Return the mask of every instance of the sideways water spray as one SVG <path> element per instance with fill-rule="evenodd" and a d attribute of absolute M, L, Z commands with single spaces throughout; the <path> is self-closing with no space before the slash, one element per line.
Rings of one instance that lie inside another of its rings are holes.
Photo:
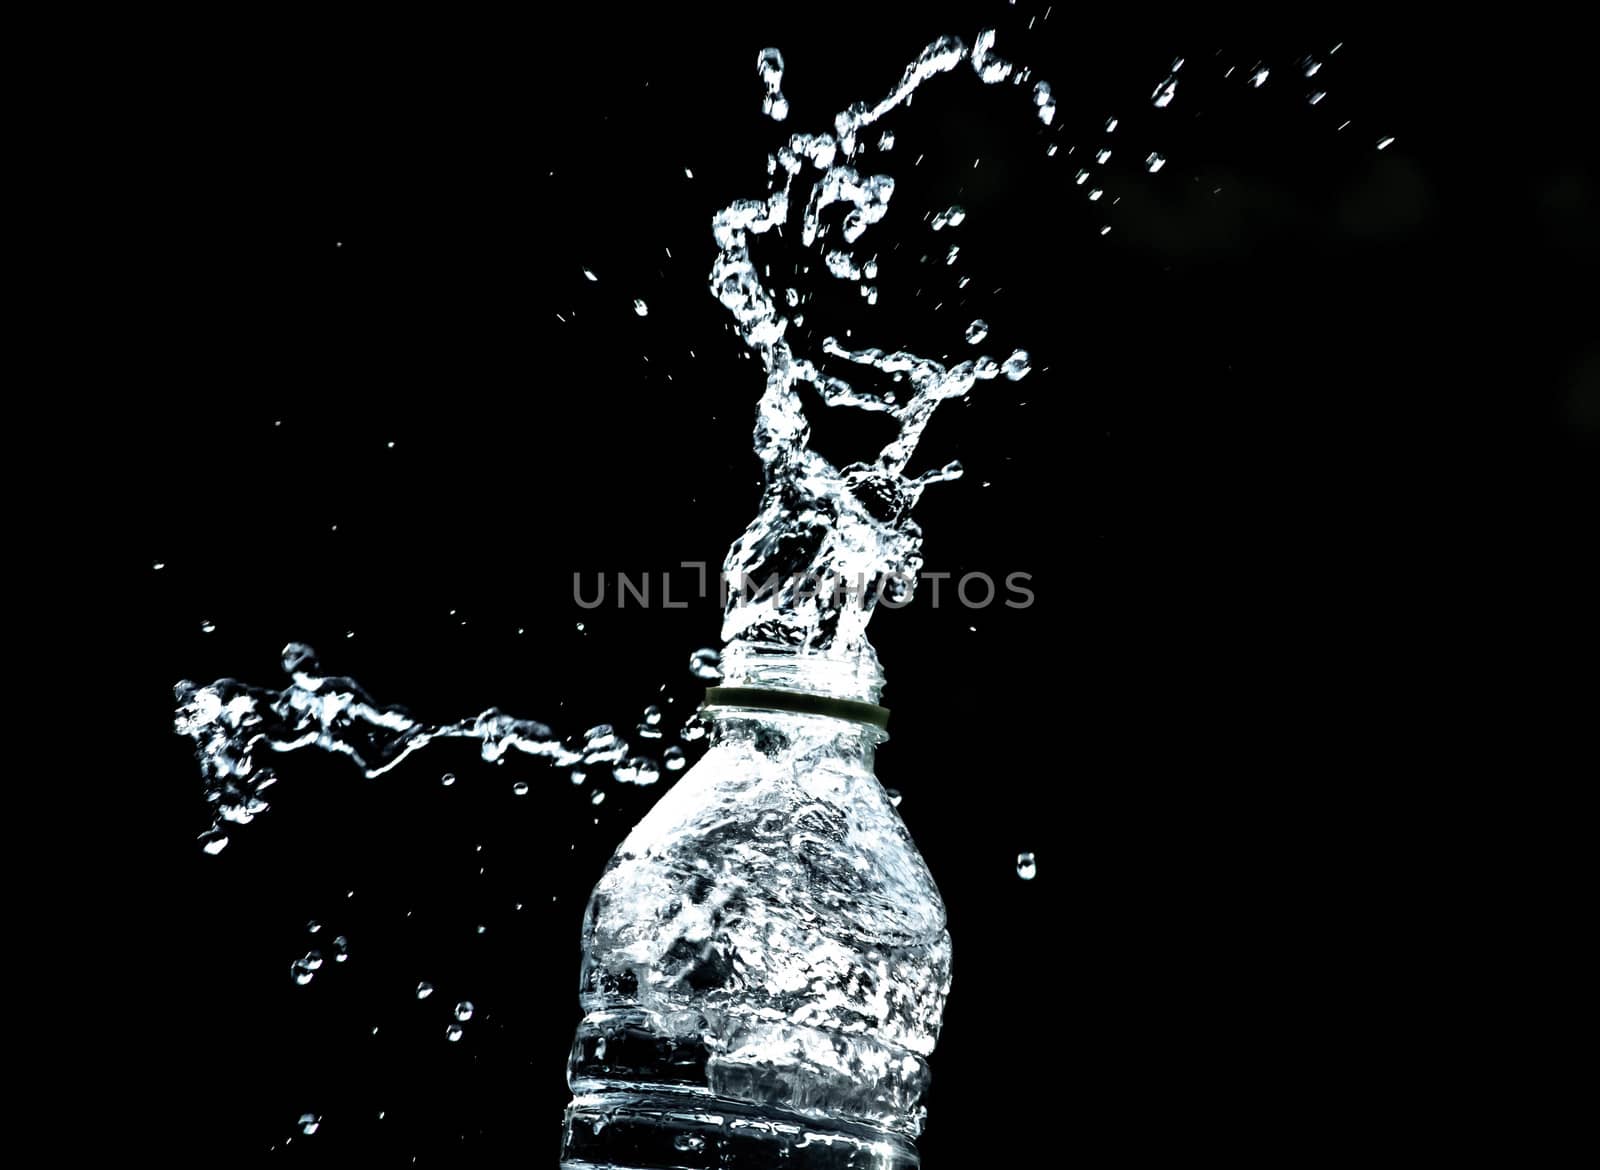
<path fill-rule="evenodd" d="M 277 780 L 266 761 L 270 754 L 313 748 L 346 756 L 370 778 L 389 772 L 410 754 L 438 739 L 478 740 L 483 760 L 494 763 L 513 752 L 569 770 L 576 783 L 591 775 L 609 775 L 618 782 L 647 785 L 658 780 L 663 764 L 647 754 L 637 755 L 611 725 L 599 725 L 576 737 L 559 738 L 543 723 L 517 718 L 492 709 L 453 724 L 433 725 L 414 719 L 401 707 L 380 705 L 351 678 L 322 674 L 313 649 L 295 642 L 283 651 L 283 666 L 292 681 L 278 691 L 224 679 L 202 686 L 187 681 L 176 684 L 175 730 L 193 741 L 214 822 L 200 839 L 207 853 L 218 853 L 230 843 L 227 826 L 248 824 L 270 807 L 263 795 Z M 674 734 L 690 743 L 705 737 L 705 721 L 693 716 Z M 690 666 L 703 678 L 715 658 L 711 651 L 698 651 Z M 665 768 L 681 767 L 682 750 L 673 748 L 666 753 Z"/>

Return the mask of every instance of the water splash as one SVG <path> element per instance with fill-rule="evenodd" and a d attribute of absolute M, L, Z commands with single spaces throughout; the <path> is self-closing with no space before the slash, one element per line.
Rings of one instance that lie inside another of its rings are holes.
<path fill-rule="evenodd" d="M 969 50 L 959 38 L 943 37 L 925 46 L 887 95 L 872 105 L 860 101 L 834 116 L 833 133 L 793 134 L 771 157 L 769 190 L 763 198 L 737 200 L 713 216 L 712 230 L 719 253 L 710 274 L 710 289 L 734 318 L 739 335 L 767 372 L 753 439 L 766 481 L 759 512 L 732 547 L 723 566 L 730 588 L 722 633 L 736 661 L 742 652 L 781 648 L 871 657 L 864 630 L 878 600 L 909 601 L 921 563 L 921 530 L 910 514 L 927 485 L 960 477 L 957 463 L 914 477 L 904 472 L 938 403 L 965 395 L 977 381 L 998 377 L 1002 366 L 990 357 L 948 365 L 906 350 L 854 349 L 829 336 L 812 356 L 797 353 L 786 337 L 790 322 L 760 279 L 750 250 L 753 237 L 784 228 L 797 218 L 802 245 L 815 248 L 825 235 L 822 213 L 838 203 L 847 207 L 834 242 L 821 249 L 826 270 L 837 278 L 861 281 L 864 269 L 854 250 L 866 232 L 886 216 L 896 187 L 892 175 L 861 173 L 853 163 L 861 133 L 907 101 L 919 86 L 968 62 L 983 82 L 993 85 L 1013 76 L 1014 66 L 994 54 L 995 32 L 986 29 Z M 895 435 L 872 460 L 835 467 L 809 447 L 810 427 L 801 407 L 801 387 L 812 387 L 827 404 L 886 414 L 899 424 Z M 1047 83 L 1034 88 L 1034 105 L 1047 126 L 1056 108 Z M 825 357 L 863 368 L 852 381 L 821 368 Z M 966 212 L 952 207 L 934 218 L 934 230 L 959 225 Z M 762 65 L 770 96 L 777 84 L 768 65 Z M 863 294 L 872 304 L 877 289 L 863 285 Z"/>
<path fill-rule="evenodd" d="M 321 674 L 314 651 L 302 643 L 291 643 L 281 657 L 291 685 L 274 691 L 226 678 L 203 686 L 185 681 L 176 686 L 175 730 L 193 741 L 214 823 L 200 838 L 206 852 L 216 854 L 228 845 L 227 825 L 247 825 L 270 807 L 263 795 L 278 778 L 263 762 L 267 754 L 312 747 L 349 757 L 370 778 L 387 773 L 413 752 L 440 738 L 477 740 L 483 760 L 493 763 L 513 752 L 571 770 L 575 780 L 597 769 L 610 768 L 615 779 L 632 784 L 653 784 L 660 774 L 654 761 L 633 754 L 630 746 L 610 725 L 598 725 L 576 737 L 559 738 L 544 724 L 507 715 L 495 708 L 453 724 L 433 725 L 414 719 L 401 707 L 379 705 L 354 679 Z M 440 781 L 448 787 L 456 777 L 447 772 Z M 698 725 L 689 733 L 698 739 L 704 732 Z"/>

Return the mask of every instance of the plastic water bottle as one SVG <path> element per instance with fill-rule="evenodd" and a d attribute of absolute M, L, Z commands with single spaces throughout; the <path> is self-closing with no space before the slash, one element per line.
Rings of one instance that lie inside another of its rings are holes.
<path fill-rule="evenodd" d="M 917 1167 L 928 1066 L 950 984 L 950 944 L 942 898 L 873 768 L 875 748 L 886 739 L 887 712 L 877 704 L 883 680 L 870 647 L 850 658 L 729 648 L 723 686 L 708 691 L 705 709 L 713 724 L 709 752 L 672 787 L 620 845 L 591 896 L 584 923 L 580 1000 L 584 1012 L 571 1055 L 562 1166 L 650 1170 L 693 1167 L 893 1170 Z"/>

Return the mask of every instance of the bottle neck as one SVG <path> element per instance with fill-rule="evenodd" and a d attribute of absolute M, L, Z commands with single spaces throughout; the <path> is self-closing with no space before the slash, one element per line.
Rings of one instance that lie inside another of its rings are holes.
<path fill-rule="evenodd" d="M 858 652 L 826 654 L 798 652 L 788 647 L 777 648 L 735 643 L 725 649 L 722 662 L 724 681 L 706 692 L 705 709 L 717 723 L 761 712 L 769 721 L 779 715 L 790 721 L 797 719 L 830 736 L 844 736 L 851 731 L 865 731 L 864 742 L 874 746 L 887 738 L 888 710 L 877 704 L 885 681 L 872 646 L 864 644 Z"/>
<path fill-rule="evenodd" d="M 734 641 L 722 651 L 723 688 L 768 690 L 825 697 L 845 701 L 878 705 L 885 682 L 883 672 L 871 644 L 863 642 L 858 649 L 838 652 L 804 652 L 792 647 L 777 647 Z"/>

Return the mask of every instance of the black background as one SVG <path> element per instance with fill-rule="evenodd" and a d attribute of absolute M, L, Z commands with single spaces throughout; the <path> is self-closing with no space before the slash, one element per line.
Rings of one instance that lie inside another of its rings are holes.
<path fill-rule="evenodd" d="M 864 18 L 860 6 L 640 19 L 610 11 L 527 29 L 425 25 L 218 35 L 209 52 L 147 81 L 174 155 L 147 163 L 169 234 L 141 242 L 126 278 L 126 364 L 154 386 L 117 404 L 114 596 L 126 609 L 136 742 L 120 828 L 128 859 L 97 888 L 121 930 L 92 1003 L 129 1067 L 124 1147 L 233 1164 L 550 1165 L 558 1144 L 582 902 L 614 845 L 663 789 L 580 788 L 529 764 L 491 767 L 447 743 L 376 782 L 337 759 L 284 758 L 271 811 L 214 858 L 193 843 L 208 821 L 187 743 L 170 735 L 172 683 L 232 676 L 276 686 L 282 644 L 304 640 L 380 698 L 443 722 L 495 705 L 568 731 L 697 703 L 687 655 L 717 641 L 717 607 L 578 610 L 571 579 L 719 561 L 758 498 L 749 430 L 761 380 L 707 289 L 714 209 L 766 191 L 765 158 L 787 132 L 827 129 L 835 110 L 882 94 L 933 35 L 1000 27 L 998 52 L 1053 83 L 1060 108 L 1050 131 L 1033 118 L 1027 87 L 981 87 L 967 71 L 928 84 L 876 163 L 896 178 L 878 308 L 813 273 L 808 324 L 959 355 L 966 321 L 990 321 L 988 352 L 1032 351 L 1034 372 L 941 408 L 913 467 L 963 460 L 966 479 L 931 489 L 919 511 L 930 570 L 1032 573 L 1032 609 L 915 605 L 873 621 L 896 722 L 879 766 L 948 903 L 956 972 L 921 1151 L 931 1169 L 1044 1155 L 1275 1149 L 1284 1135 L 1330 1149 L 1359 1127 L 1415 1110 L 1424 1064 L 1462 1044 L 1437 954 L 1450 907 L 1423 854 L 1445 815 L 1424 729 L 1439 698 L 1425 676 L 1483 649 L 1472 586 L 1529 573 L 1580 546 L 1597 422 L 1592 154 L 1555 48 L 1506 45 L 1471 57 L 1441 42 L 1329 31 L 1259 43 L 1214 30 L 1107 34 L 1025 4 Z M 780 130 L 760 115 L 754 56 L 769 43 L 786 52 L 791 116 Z M 288 963 L 335 933 L 350 937 L 351 960 L 296 988 Z M 817 420 L 818 447 L 846 459 L 878 433 L 855 418 Z M 1071 177 L 1101 143 L 1113 147 L 1104 202 L 1090 205 Z M 1149 97 L 1174 56 L 1186 57 L 1173 106 L 1155 111 Z M 920 215 L 957 201 L 967 223 L 933 237 Z M 444 1041 L 451 1004 L 477 1004 L 461 1043 Z M 1037 880 L 1017 880 L 1018 851 L 1038 854 Z M 1260 91 L 1238 81 L 1259 60 L 1273 69 Z M 1327 63 L 1312 82 L 1293 66 L 1308 53 Z"/>

